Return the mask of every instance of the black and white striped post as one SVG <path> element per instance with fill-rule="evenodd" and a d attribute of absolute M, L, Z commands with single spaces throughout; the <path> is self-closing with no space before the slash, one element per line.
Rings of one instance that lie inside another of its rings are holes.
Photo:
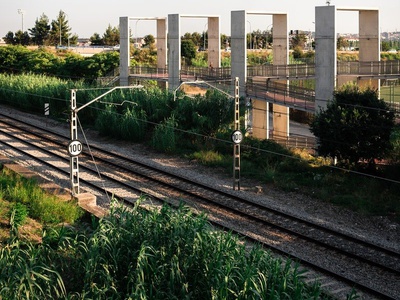
<path fill-rule="evenodd" d="M 239 99 L 239 79 L 237 76 L 235 79 L 235 84 L 234 107 L 234 130 L 231 137 L 233 144 L 233 190 L 237 189 L 240 190 L 240 144 L 243 138 L 243 136 L 240 130 L 240 122 Z"/>
<path fill-rule="evenodd" d="M 83 148 L 82 144 L 78 139 L 78 118 L 77 113 L 84 108 L 114 91 L 118 89 L 128 89 L 143 88 L 143 85 L 136 85 L 132 86 L 121 86 L 115 87 L 109 90 L 101 95 L 90 101 L 78 108 L 77 105 L 76 92 L 79 90 L 75 89 L 71 89 L 71 104 L 70 127 L 70 137 L 71 139 L 68 145 L 68 153 L 70 157 L 70 172 L 71 192 L 73 196 L 80 194 L 79 177 L 79 161 L 78 157 L 81 152 Z M 121 105 L 126 102 L 131 102 L 129 101 L 124 101 Z"/>

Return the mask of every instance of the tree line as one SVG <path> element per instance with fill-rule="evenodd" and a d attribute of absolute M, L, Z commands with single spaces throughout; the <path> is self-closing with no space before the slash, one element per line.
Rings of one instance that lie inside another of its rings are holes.
<path fill-rule="evenodd" d="M 43 13 L 40 17 L 36 19 L 34 26 L 26 31 L 19 30 L 15 32 L 9 31 L 3 38 L 6 43 L 10 45 L 21 45 L 26 46 L 30 45 L 43 46 L 65 46 L 76 45 L 78 42 L 78 34 L 71 34 L 71 28 L 68 21 L 67 16 L 61 9 L 58 16 L 50 22 L 48 16 Z M 103 35 L 101 37 L 98 33 L 94 33 L 90 38 L 91 45 L 106 45 L 113 46 L 119 44 L 119 28 L 109 25 Z"/>

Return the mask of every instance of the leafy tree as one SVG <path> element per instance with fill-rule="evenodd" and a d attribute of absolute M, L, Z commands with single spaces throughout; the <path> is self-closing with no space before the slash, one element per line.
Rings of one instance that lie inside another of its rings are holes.
<path fill-rule="evenodd" d="M 299 48 L 303 49 L 307 41 L 307 37 L 306 34 L 303 33 L 296 30 L 295 34 L 291 36 L 291 43 L 292 49 L 293 49 L 297 47 L 301 47 Z"/>
<path fill-rule="evenodd" d="M 51 24 L 50 36 L 50 40 L 51 44 L 56 45 L 64 45 L 68 43 L 71 28 L 69 27 L 68 22 L 68 21 L 65 14 L 61 9 L 56 20 L 53 20 Z"/>
<path fill-rule="evenodd" d="M 389 42 L 387 41 L 382 41 L 381 44 L 381 50 L 384 52 L 389 51 L 391 48 L 391 46 Z"/>
<path fill-rule="evenodd" d="M 13 45 L 15 44 L 14 35 L 15 34 L 11 31 L 9 31 L 4 38 L 3 38 L 6 43 L 6 44 Z"/>
<path fill-rule="evenodd" d="M 105 76 L 110 72 L 119 66 L 119 53 L 114 51 L 107 52 L 102 52 L 89 57 L 82 61 L 81 66 L 85 71 L 85 75 L 88 79 L 92 78 L 93 79 L 98 77 Z"/>
<path fill-rule="evenodd" d="M 45 14 L 42 14 L 39 19 L 36 19 L 35 25 L 33 28 L 29 29 L 30 35 L 32 36 L 32 40 L 35 45 L 39 45 L 40 46 L 45 44 L 49 37 L 50 31 L 49 19 L 48 18 Z"/>
<path fill-rule="evenodd" d="M 194 43 L 191 39 L 186 39 L 181 41 L 181 56 L 184 57 L 187 64 L 190 64 L 192 59 L 196 57 L 196 47 Z"/>
<path fill-rule="evenodd" d="M 110 23 L 103 36 L 103 41 L 104 45 L 113 46 L 114 46 L 120 43 L 119 38 L 119 29 L 116 27 L 111 27 Z"/>
<path fill-rule="evenodd" d="M 310 129 L 319 140 L 318 150 L 321 155 L 325 156 L 336 157 L 340 160 L 346 160 L 352 164 L 356 164 L 361 160 L 368 160 L 370 166 L 374 166 L 374 159 L 382 159 L 389 153 L 392 146 L 390 140 L 390 136 L 394 126 L 394 113 L 390 111 L 388 106 L 383 100 L 378 98 L 377 91 L 370 89 L 361 90 L 357 85 L 347 85 L 334 93 L 334 99 L 328 104 L 327 109 L 317 113 L 314 119 L 310 125 Z"/>
<path fill-rule="evenodd" d="M 30 44 L 30 37 L 27 31 L 23 32 L 20 30 L 19 30 L 15 33 L 14 38 L 14 44 L 24 45 L 25 46 Z"/>
<path fill-rule="evenodd" d="M 294 48 L 292 54 L 294 59 L 300 59 L 304 57 L 303 51 L 301 47 L 297 46 L 295 47 Z"/>
<path fill-rule="evenodd" d="M 349 42 L 343 37 L 341 36 L 337 38 L 337 50 L 343 50 L 349 47 Z"/>
<path fill-rule="evenodd" d="M 229 37 L 225 34 L 221 34 L 220 37 L 221 48 L 226 49 L 228 46 L 229 48 L 230 41 L 230 37 Z"/>
<path fill-rule="evenodd" d="M 155 41 L 155 39 L 153 35 L 149 34 L 149 35 L 144 36 L 143 41 L 144 39 L 144 45 L 142 46 L 147 47 L 151 48 L 154 47 Z"/>
<path fill-rule="evenodd" d="M 25 45 L 25 46 L 30 44 L 30 38 L 28 32 L 23 32 L 20 30 L 19 30 L 14 34 L 13 32 L 9 31 L 4 38 L 5 42 L 10 45 Z"/>
<path fill-rule="evenodd" d="M 95 46 L 104 45 L 104 41 L 103 40 L 98 33 L 94 33 L 90 38 L 91 45 Z"/>
<path fill-rule="evenodd" d="M 192 32 L 191 38 L 195 45 L 198 47 L 201 45 L 202 39 L 202 35 L 200 33 L 196 32 L 194 32 L 193 34 Z"/>

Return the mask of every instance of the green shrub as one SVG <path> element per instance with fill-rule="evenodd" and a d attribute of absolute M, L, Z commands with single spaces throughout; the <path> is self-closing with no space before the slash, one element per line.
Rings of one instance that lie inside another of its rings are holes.
<path fill-rule="evenodd" d="M 143 141 L 145 137 L 147 125 L 146 119 L 146 115 L 144 111 L 136 112 L 135 109 L 130 109 L 128 108 L 125 112 L 119 125 L 119 134 L 123 139 L 138 142 Z"/>
<path fill-rule="evenodd" d="M 164 122 L 156 126 L 152 138 L 151 143 L 153 147 L 157 150 L 165 152 L 170 153 L 174 152 L 176 148 L 176 134 L 175 129 L 177 126 L 174 116 L 172 116 L 164 121 Z"/>
<path fill-rule="evenodd" d="M 28 215 L 28 210 L 26 206 L 26 205 L 17 202 L 11 207 L 10 214 L 10 223 L 11 227 L 13 227 L 17 228 L 22 225 L 24 224 Z"/>
<path fill-rule="evenodd" d="M 24 214 L 24 205 L 27 209 L 28 215 L 33 218 L 41 221 L 45 223 L 56 224 L 63 222 L 73 223 L 83 215 L 83 211 L 78 206 L 75 202 L 69 201 L 60 201 L 55 195 L 49 195 L 38 186 L 34 180 L 28 180 L 17 175 L 6 174 L 3 170 L 1 177 L 6 180 L 0 182 L 3 193 L 5 199 L 16 203 L 15 206 L 17 209 L 14 215 L 14 222 L 19 218 L 15 219 L 16 214 L 22 217 Z"/>

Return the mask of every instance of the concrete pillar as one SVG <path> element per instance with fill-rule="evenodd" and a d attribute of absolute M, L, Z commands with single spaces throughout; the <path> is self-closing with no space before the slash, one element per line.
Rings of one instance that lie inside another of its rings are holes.
<path fill-rule="evenodd" d="M 289 61 L 289 54 L 288 50 L 289 46 L 288 39 L 288 21 L 287 14 L 273 14 L 273 65 L 288 65 Z M 289 136 L 289 108 L 281 105 L 273 104 L 273 118 L 274 138 L 280 137 L 285 138 Z M 277 81 L 284 84 L 288 84 L 288 80 Z M 288 74 L 284 73 L 280 75 L 286 76 Z M 286 72 L 283 69 L 282 72 Z"/>
<path fill-rule="evenodd" d="M 181 49 L 180 20 L 180 14 L 169 14 L 168 17 L 168 62 L 168 84 L 171 91 L 175 90 L 179 86 L 180 82 L 181 57 Z"/>
<path fill-rule="evenodd" d="M 239 77 L 240 88 L 239 92 L 241 96 L 245 96 L 245 90 L 247 75 L 247 63 L 246 34 L 246 11 L 232 11 L 231 14 L 231 74 L 232 78 Z"/>
<path fill-rule="evenodd" d="M 157 19 L 157 68 L 159 68 L 163 69 L 167 67 L 167 36 L 166 19 Z"/>
<path fill-rule="evenodd" d="M 259 100 L 254 99 L 253 101 L 252 99 L 252 136 L 256 138 L 263 139 L 269 139 L 269 130 L 270 126 L 269 121 L 269 104 L 267 101 Z"/>
<path fill-rule="evenodd" d="M 327 107 L 327 103 L 332 99 L 334 90 L 336 85 L 337 66 L 336 43 L 336 31 L 335 26 L 336 10 L 335 6 L 324 6 L 315 8 L 315 26 L 316 30 L 315 45 L 315 74 L 316 78 L 315 101 L 315 108 L 316 112 Z"/>
<path fill-rule="evenodd" d="M 359 60 L 361 65 L 363 65 L 363 62 L 375 62 L 380 61 L 380 39 L 379 10 L 359 10 Z M 372 79 L 364 80 L 360 79 L 358 84 L 361 86 L 369 86 L 375 89 L 380 89 L 380 79 Z M 366 73 L 371 71 L 371 67 L 368 65 L 364 65 L 363 68 L 360 68 L 361 73 L 366 72 Z M 374 73 L 378 73 L 379 67 L 376 66 L 374 72 Z"/>
<path fill-rule="evenodd" d="M 220 33 L 220 26 L 219 17 L 208 17 L 208 62 L 209 66 L 210 64 L 214 67 L 219 68 L 221 65 L 221 53 L 220 48 L 221 50 Z"/>
<path fill-rule="evenodd" d="M 129 80 L 130 58 L 130 50 L 129 29 L 129 17 L 119 17 L 120 40 L 120 86 L 129 86 Z"/>

